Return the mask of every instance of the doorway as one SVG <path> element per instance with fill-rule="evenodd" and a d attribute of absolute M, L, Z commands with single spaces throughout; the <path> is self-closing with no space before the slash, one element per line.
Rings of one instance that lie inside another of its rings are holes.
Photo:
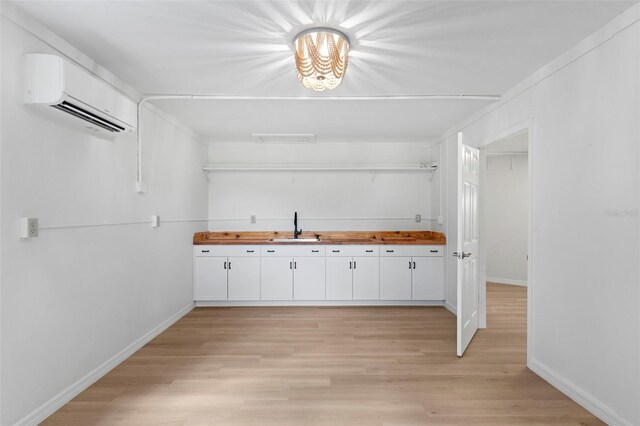
<path fill-rule="evenodd" d="M 483 306 L 491 305 L 496 309 L 509 309 L 497 301 L 487 304 L 486 296 L 499 286 L 510 286 L 516 291 L 527 293 L 527 343 L 531 339 L 529 314 L 531 310 L 531 258 L 531 172 L 532 168 L 531 147 L 532 126 L 529 124 L 487 140 L 480 149 L 481 164 L 480 177 L 482 191 L 480 195 L 480 240 L 482 245 L 480 262 L 481 278 L 481 298 L 485 298 Z M 528 344 L 527 352 L 529 357 L 530 353 Z M 484 323 L 488 328 L 492 325 Z"/>

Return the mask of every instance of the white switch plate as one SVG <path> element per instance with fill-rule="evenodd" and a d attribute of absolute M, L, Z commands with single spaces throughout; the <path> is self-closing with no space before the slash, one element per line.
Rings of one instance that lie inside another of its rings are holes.
<path fill-rule="evenodd" d="M 443 223 L 443 216 L 441 215 L 439 215 L 437 219 L 437 223 L 440 225 L 444 224 Z"/>
<path fill-rule="evenodd" d="M 31 238 L 38 237 L 38 219 L 34 218 L 22 217 L 20 220 L 20 238 L 25 239 Z"/>
<path fill-rule="evenodd" d="M 157 215 L 152 215 L 151 218 L 151 224 L 152 228 L 156 228 L 159 227 L 159 216 Z"/>
<path fill-rule="evenodd" d="M 419 221 L 420 223 L 422 219 L 421 218 L 421 214 L 416 214 L 415 217 L 415 221 L 419 223 Z"/>
<path fill-rule="evenodd" d="M 250 218 L 250 223 L 255 224 L 257 220 L 256 215 L 251 215 Z"/>

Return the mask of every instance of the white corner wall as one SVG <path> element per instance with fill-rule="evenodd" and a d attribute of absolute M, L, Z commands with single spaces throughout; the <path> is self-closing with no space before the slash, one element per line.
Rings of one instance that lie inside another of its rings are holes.
<path fill-rule="evenodd" d="M 1 28 L 2 51 L 1 208 L 1 327 L 2 425 L 37 422 L 136 348 L 192 307 L 192 234 L 206 228 L 207 182 L 200 169 L 206 160 L 207 147 L 165 119 L 159 111 L 144 109 L 142 120 L 145 131 L 144 167 L 149 190 L 144 196 L 135 192 L 136 168 L 135 134 L 127 135 L 111 141 L 96 138 L 42 116 L 31 106 L 22 104 L 22 55 L 27 52 L 54 52 L 51 48 L 3 16 Z M 39 237 L 28 240 L 18 239 L 18 218 L 22 216 L 37 217 L 42 228 L 71 224 L 71 228 L 41 229 Z M 161 216 L 161 227 L 152 230 L 149 218 L 154 214 Z"/>
<path fill-rule="evenodd" d="M 533 124 L 532 158 L 532 274 L 529 278 L 530 326 L 529 367 L 609 424 L 640 425 L 640 272 L 638 262 L 640 255 L 640 84 L 640 5 L 636 5 L 602 29 L 507 93 L 501 103 L 486 108 L 452 129 L 443 139 L 450 152 L 457 132 L 462 130 L 478 147 L 531 120 Z M 448 223 L 449 240 L 456 225 Z M 454 156 L 447 159 L 449 168 L 456 163 Z M 456 284 L 449 274 L 449 286 Z"/>
<path fill-rule="evenodd" d="M 485 237 L 484 243 L 486 268 L 486 280 L 504 284 L 526 285 L 527 277 L 528 226 L 529 202 L 528 155 L 503 155 L 501 156 L 487 156 L 483 185 L 482 219 L 484 223 L 483 233 Z"/>
<path fill-rule="evenodd" d="M 306 231 L 351 230 L 430 230 L 438 217 L 432 217 L 431 202 L 432 183 L 429 172 L 393 171 L 365 172 L 361 171 L 281 172 L 209 172 L 209 230 L 261 231 L 266 230 L 293 231 L 293 214 L 297 210 L 299 227 Z M 355 165 L 414 165 L 432 160 L 428 143 L 351 141 L 342 143 L 285 144 L 233 143 L 211 143 L 209 162 L 220 165 L 298 166 L 296 167 Z M 250 223 L 250 215 L 256 215 L 258 221 L 254 224 Z M 415 222 L 416 213 L 422 216 L 422 222 Z"/>

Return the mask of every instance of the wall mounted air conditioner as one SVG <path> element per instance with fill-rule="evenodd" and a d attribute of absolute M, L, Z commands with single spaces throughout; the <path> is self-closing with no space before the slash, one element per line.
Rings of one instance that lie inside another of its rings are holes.
<path fill-rule="evenodd" d="M 47 110 L 54 111 L 59 118 L 67 118 L 70 123 L 80 125 L 83 129 L 95 134 L 111 136 L 132 132 L 137 127 L 137 104 L 104 81 L 93 75 L 79 66 L 59 56 L 48 54 L 25 54 L 25 103 L 43 105 Z"/>

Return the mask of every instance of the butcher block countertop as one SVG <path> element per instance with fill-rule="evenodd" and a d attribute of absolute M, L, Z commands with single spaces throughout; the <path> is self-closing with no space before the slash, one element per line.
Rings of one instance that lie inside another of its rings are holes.
<path fill-rule="evenodd" d="M 194 234 L 193 245 L 278 245 L 289 244 L 316 245 L 320 244 L 333 245 L 364 245 L 368 244 L 379 245 L 446 245 L 446 238 L 444 233 L 429 231 L 330 231 L 304 232 L 298 238 L 319 238 L 321 241 L 299 242 L 275 242 L 270 240 L 277 238 L 293 238 L 293 232 L 237 232 L 228 231 L 224 232 L 199 232 Z"/>

